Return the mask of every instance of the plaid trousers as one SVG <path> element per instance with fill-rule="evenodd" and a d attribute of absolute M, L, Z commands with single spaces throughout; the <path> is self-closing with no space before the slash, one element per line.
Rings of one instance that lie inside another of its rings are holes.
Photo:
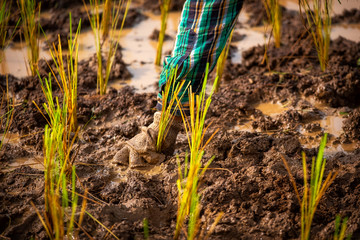
<path fill-rule="evenodd" d="M 207 64 L 209 64 L 209 73 L 213 70 L 221 53 L 223 50 L 234 26 L 243 4 L 243 0 L 187 0 L 184 4 L 178 29 L 174 48 L 171 56 L 166 56 L 164 62 L 164 66 L 160 75 L 158 100 L 157 109 L 161 111 L 162 101 L 162 92 L 167 81 L 169 81 L 172 70 L 177 68 L 178 70 L 175 83 L 184 80 L 185 82 L 179 95 L 182 96 L 181 102 L 185 110 L 188 103 L 188 91 L 187 87 L 191 85 L 192 91 L 196 93 L 200 91 L 205 74 Z"/>

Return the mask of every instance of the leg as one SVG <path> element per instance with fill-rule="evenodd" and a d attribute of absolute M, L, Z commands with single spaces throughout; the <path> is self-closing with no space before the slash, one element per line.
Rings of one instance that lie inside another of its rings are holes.
<path fill-rule="evenodd" d="M 179 68 L 176 81 L 186 80 L 184 86 L 191 86 L 195 93 L 200 91 L 205 73 L 207 63 L 212 71 L 216 65 L 218 59 L 225 46 L 227 41 L 234 26 L 243 4 L 243 0 L 187 0 L 184 5 L 180 23 L 178 29 L 175 46 L 171 56 L 166 57 L 164 63 L 164 67 L 161 74 L 159 83 L 160 91 L 158 95 L 158 102 L 157 109 L 161 111 L 161 106 L 162 92 L 165 85 L 169 78 L 169 73 L 174 69 Z M 186 110 L 186 104 L 188 101 L 188 91 L 185 87 L 180 94 L 184 93 L 184 97 L 182 98 L 182 102 Z"/>

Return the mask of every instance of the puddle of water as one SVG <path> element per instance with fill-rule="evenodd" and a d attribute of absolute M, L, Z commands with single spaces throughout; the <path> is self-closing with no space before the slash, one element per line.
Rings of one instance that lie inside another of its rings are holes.
<path fill-rule="evenodd" d="M 318 124 L 319 124 L 323 132 L 329 133 L 335 137 L 339 137 L 343 132 L 342 128 L 343 126 L 343 118 L 338 116 L 325 116 L 323 119 L 319 120 L 312 121 L 309 123 Z M 310 132 L 306 131 L 303 127 L 300 127 L 299 132 L 304 135 L 309 136 L 315 136 L 321 131 Z"/>
<path fill-rule="evenodd" d="M 335 138 L 339 137 L 343 132 L 343 123 L 344 119 L 340 116 L 333 115 L 329 114 L 320 120 L 315 120 L 308 123 L 319 124 L 320 128 L 322 128 L 317 131 L 311 132 L 306 131 L 301 125 L 297 131 L 302 135 L 298 138 L 303 147 L 307 148 L 311 148 L 318 147 L 320 140 L 320 133 L 323 132 L 329 133 L 331 137 L 326 150 L 326 154 L 333 154 L 340 151 L 350 152 L 356 150 L 358 143 L 344 144 L 334 144 Z M 255 108 L 261 111 L 265 115 L 267 115 L 273 118 L 280 114 L 284 113 L 288 109 L 278 102 L 276 103 L 265 102 L 255 105 Z M 232 128 L 237 131 L 256 132 L 271 135 L 279 131 L 262 131 L 259 129 L 252 129 L 252 121 L 251 119 L 243 123 Z M 332 112 L 326 108 L 323 104 L 317 103 L 312 99 L 306 99 L 308 100 L 319 109 L 324 112 Z"/>
<path fill-rule="evenodd" d="M 157 87 L 153 85 L 158 81 L 161 67 L 155 65 L 154 62 L 156 56 L 157 42 L 148 38 L 156 28 L 159 30 L 160 26 L 160 17 L 151 13 L 145 13 L 149 18 L 141 22 L 133 28 L 129 29 L 124 29 L 121 34 L 120 45 L 121 43 L 125 63 L 129 64 L 128 69 L 133 76 L 131 79 L 128 79 L 127 84 L 136 87 L 141 92 L 157 92 Z M 172 50 L 181 13 L 179 12 L 171 12 L 168 17 L 168 21 L 166 33 L 173 38 L 172 40 L 164 41 L 163 48 L 163 54 Z M 123 86 L 123 82 L 114 82 L 109 84 L 111 87 L 118 88 Z"/>
<path fill-rule="evenodd" d="M 325 133 L 326 132 L 329 133 L 336 137 L 339 137 L 343 131 L 342 129 L 343 125 L 343 118 L 336 116 L 327 116 L 322 120 L 320 120 L 320 124 L 321 128 L 323 128 Z"/>
<path fill-rule="evenodd" d="M 351 24 L 347 25 L 336 25 L 332 26 L 331 30 L 331 34 L 330 36 L 332 40 L 334 40 L 341 36 L 347 39 L 355 42 L 359 42 L 360 40 L 360 24 Z"/>
<path fill-rule="evenodd" d="M 283 105 L 277 102 L 278 103 L 261 103 L 256 105 L 255 108 L 259 110 L 265 115 L 267 115 L 273 117 L 278 115 L 282 113 L 287 110 L 288 110 L 288 108 L 283 106 Z"/>
<path fill-rule="evenodd" d="M 0 50 L 0 56 L 3 56 L 3 60 L 0 64 L 0 74 L 11 74 L 18 78 L 29 76 L 30 70 L 27 62 L 28 57 L 27 48 L 24 43 L 12 43 L 10 47 L 8 47 L 4 50 Z M 51 58 L 50 54 L 46 51 L 40 50 L 40 58 L 50 59 Z M 44 44 L 43 40 L 40 40 L 40 49 L 43 49 Z"/>
<path fill-rule="evenodd" d="M 231 56 L 231 61 L 236 64 L 240 64 L 242 61 L 242 52 L 252 47 L 254 47 L 258 45 L 263 45 L 266 41 L 264 37 L 264 30 L 258 29 L 236 29 L 233 31 L 241 35 L 246 35 L 246 37 L 242 40 L 238 42 L 231 44 L 237 47 L 237 51 L 234 51 L 232 57 Z"/>
<path fill-rule="evenodd" d="M 339 152 L 351 152 L 358 148 L 358 143 L 344 144 L 334 144 L 333 138 L 332 137 L 327 143 L 324 154 L 326 158 L 327 157 L 333 155 Z M 320 143 L 321 138 L 319 137 L 315 137 L 311 139 L 307 138 L 299 138 L 300 144 L 301 142 L 302 147 L 307 148 L 318 148 Z"/>

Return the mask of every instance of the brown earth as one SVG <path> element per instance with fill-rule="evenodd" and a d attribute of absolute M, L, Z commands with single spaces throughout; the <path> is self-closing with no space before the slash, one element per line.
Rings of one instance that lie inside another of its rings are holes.
<path fill-rule="evenodd" d="M 226 213 L 217 225 L 211 239 L 298 239 L 300 231 L 300 207 L 280 156 L 285 157 L 299 187 L 303 182 L 301 152 L 305 151 L 309 163 L 312 156 L 316 156 L 317 147 L 305 148 L 301 143 L 305 137 L 318 142 L 324 130 L 314 122 L 329 114 L 327 110 L 317 108 L 308 98 L 313 98 L 331 108 L 333 113 L 344 114 L 343 134 L 339 137 L 329 136 L 330 146 L 343 142 L 351 142 L 357 146 L 353 152 L 340 151 L 327 155 L 326 175 L 331 171 L 338 171 L 338 175 L 321 201 L 313 222 L 312 235 L 316 239 L 331 239 L 334 232 L 334 219 L 337 214 L 349 217 L 348 232 L 353 234 L 353 239 L 360 239 L 360 152 L 359 148 L 360 106 L 360 75 L 357 60 L 360 55 L 360 44 L 341 38 L 331 42 L 329 65 L 327 72 L 321 73 L 311 41 L 294 12 L 284 14 L 282 45 L 278 50 L 270 45 L 268 53 L 268 64 L 262 62 L 264 46 L 254 47 L 243 53 L 243 64 L 234 64 L 228 61 L 220 91 L 214 96 L 207 123 L 213 122 L 208 134 L 220 127 L 219 132 L 206 148 L 204 161 L 216 156 L 202 182 L 202 221 L 211 223 L 219 211 Z M 175 154 L 183 160 L 188 147 L 184 132 L 179 134 L 174 155 L 168 156 L 164 162 L 156 166 L 140 170 L 119 169 L 110 164 L 120 142 L 132 138 L 140 131 L 139 127 L 151 124 L 156 103 L 156 93 L 137 93 L 133 87 L 125 87 L 120 90 L 110 89 L 105 96 L 97 96 L 96 91 L 96 74 L 94 58 L 80 62 L 79 70 L 78 120 L 82 127 L 79 138 L 74 147 L 78 152 L 75 164 L 79 180 L 77 191 L 82 194 L 87 187 L 91 198 L 97 202 L 88 201 L 87 210 L 108 227 L 121 239 L 143 239 L 143 219 L 148 218 L 151 239 L 171 239 L 175 228 L 178 195 L 176 183 L 178 170 Z M 8 167 L 20 158 L 37 159 L 42 162 L 42 134 L 46 121 L 33 104 L 34 100 L 39 106 L 44 100 L 38 78 L 29 77 L 20 79 L 9 75 L 10 92 L 17 104 L 10 132 L 22 137 L 15 143 L 6 143 L 0 153 L 0 164 L 4 171 L 0 173 L 0 236 L 12 239 L 47 239 L 46 233 L 30 202 L 34 203 L 39 210 L 44 209 L 43 171 L 25 165 L 14 169 Z M 271 101 L 286 104 L 289 109 L 275 116 L 267 116 L 255 107 L 257 103 Z M 107 232 L 89 217 L 85 217 L 83 228 L 95 239 L 103 239 Z M 113 79 L 128 78 L 129 74 L 118 50 Z M 254 132 L 239 130 L 235 127 L 250 121 Z M 49 69 L 43 61 L 40 66 L 42 76 L 46 76 Z M 6 86 L 6 77 L 1 75 L 0 85 L 3 90 Z M 305 136 L 299 130 L 300 126 L 313 135 Z M 59 90 L 53 81 L 55 95 L 60 95 Z M 87 237 L 81 232 L 81 240 Z M 268 68 L 276 72 L 269 74 Z"/>

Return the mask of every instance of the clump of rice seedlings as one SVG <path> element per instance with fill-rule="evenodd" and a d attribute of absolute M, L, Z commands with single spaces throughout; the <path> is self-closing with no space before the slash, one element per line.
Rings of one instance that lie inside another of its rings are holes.
<path fill-rule="evenodd" d="M 69 150 L 70 150 L 72 146 L 72 142 L 75 141 L 79 129 L 78 127 L 73 133 L 70 125 L 72 113 L 72 107 L 68 105 L 70 103 L 65 99 L 66 97 L 64 93 L 64 99 L 61 107 L 58 98 L 54 98 L 53 93 L 51 79 L 51 73 L 49 73 L 49 78 L 40 79 L 42 90 L 46 99 L 46 103 L 43 104 L 43 107 L 48 118 L 46 118 L 44 113 L 43 113 L 35 102 L 34 103 L 38 109 L 47 121 L 50 128 L 54 128 L 58 125 L 64 126 L 65 129 L 60 132 L 63 134 L 62 141 L 65 142 L 61 145 L 63 149 L 62 152 L 70 154 Z M 69 170 L 72 166 L 73 161 L 66 161 L 67 170 Z M 75 135 L 71 134 L 75 133 Z"/>
<path fill-rule="evenodd" d="M 120 33 L 117 38 L 115 36 L 115 31 L 120 20 L 121 12 L 122 9 L 125 4 L 125 0 L 120 0 L 117 6 L 112 6 L 112 18 L 109 17 L 110 24 L 104 20 L 100 22 L 100 6 L 101 2 L 98 0 L 89 0 L 91 12 L 91 15 L 84 0 L 84 4 L 90 23 L 92 29 L 94 34 L 95 40 L 96 54 L 96 58 L 98 66 L 97 75 L 97 90 L 100 95 L 104 95 L 106 91 L 107 84 L 110 76 L 112 65 L 113 65 L 120 35 Z M 132 0 L 128 0 L 125 8 L 123 18 L 121 24 L 120 32 L 121 33 L 127 14 L 131 1 Z M 101 30 L 105 28 L 110 25 L 110 34 L 104 35 L 103 40 L 102 37 Z M 108 47 L 107 51 L 104 51 L 104 44 L 107 39 L 108 41 Z M 105 68 L 103 65 L 103 53 L 105 56 Z M 108 15 L 111 13 L 107 12 L 106 14 Z M 110 0 L 109 3 L 104 4 L 111 4 Z"/>
<path fill-rule="evenodd" d="M 307 25 L 307 30 L 312 36 L 315 46 L 320 64 L 321 70 L 324 72 L 328 64 L 328 59 L 330 40 L 331 24 L 331 20 L 332 0 L 313 0 L 312 10 L 308 0 L 299 0 L 299 5 L 300 13 L 302 13 L 302 9 L 304 10 L 306 17 Z"/>
<path fill-rule="evenodd" d="M 167 26 L 167 21 L 169 10 L 171 0 L 159 0 L 161 13 L 161 28 L 159 34 L 158 42 L 157 47 L 157 52 L 155 62 L 156 65 L 160 65 L 162 52 L 163 43 L 165 38 L 165 33 Z"/>
<path fill-rule="evenodd" d="M 11 36 L 8 36 L 8 27 L 9 29 L 8 23 L 10 19 L 10 8 L 12 1 L 8 2 L 5 0 L 0 0 L 0 48 L 4 48 L 6 47 L 9 40 L 11 40 L 14 35 L 15 31 L 17 27 L 20 22 L 20 18 L 14 28 L 14 30 Z M 2 60 L 2 58 L 0 58 L 0 63 Z"/>
<path fill-rule="evenodd" d="M 7 135 L 13 120 L 15 106 L 15 102 L 13 102 L 11 103 L 8 92 L 8 76 L 6 76 L 6 80 L 7 88 L 5 93 L 5 91 L 3 92 L 0 107 L 0 109 L 2 109 L 4 104 L 6 104 L 6 112 L 0 116 L 0 129 L 3 125 L 4 126 L 2 136 L 0 140 L 0 152 L 2 148 Z"/>
<path fill-rule="evenodd" d="M 161 152 L 163 142 L 167 135 L 169 128 L 168 126 L 171 126 L 173 119 L 174 114 L 178 109 L 178 104 L 176 104 L 175 96 L 179 96 L 179 101 L 183 97 L 178 95 L 184 84 L 184 82 L 178 83 L 176 85 L 177 66 L 176 69 L 172 69 L 169 79 L 165 85 L 164 91 L 162 91 L 162 108 L 159 125 L 159 130 L 158 132 L 156 148 L 158 152 Z"/>
<path fill-rule="evenodd" d="M 337 215 L 335 221 L 335 227 L 334 240 L 342 240 L 346 238 L 348 240 L 352 239 L 351 238 L 351 234 L 350 234 L 347 236 L 345 236 L 345 234 L 347 227 L 347 222 L 348 218 L 346 217 L 343 219 L 342 220 L 340 215 Z"/>
<path fill-rule="evenodd" d="M 300 204 L 301 206 L 301 239 L 306 240 L 310 238 L 310 233 L 312 221 L 316 210 L 318 205 L 320 201 L 335 178 L 338 172 L 330 172 L 324 181 L 323 180 L 326 162 L 327 161 L 323 157 L 327 139 L 327 133 L 325 133 L 321 140 L 321 141 L 317 157 L 312 159 L 311 171 L 310 178 L 310 185 L 308 182 L 308 171 L 306 161 L 306 157 L 304 151 L 302 154 L 303 167 L 304 181 L 304 187 L 302 199 L 301 198 L 294 179 L 292 175 L 289 167 L 284 157 L 282 159 L 287 170 L 289 174 L 291 182 L 293 186 Z"/>
<path fill-rule="evenodd" d="M 19 0 L 18 3 L 20 10 L 22 22 L 22 30 L 25 40 L 25 41 L 28 46 L 28 56 L 31 73 L 34 77 L 36 74 L 38 69 L 39 51 L 39 46 L 40 26 L 39 22 L 36 21 L 36 19 L 40 19 L 40 10 L 41 4 L 40 2 L 36 8 L 36 4 L 35 0 Z"/>
<path fill-rule="evenodd" d="M 218 79 L 217 85 L 215 87 L 215 92 L 218 92 L 221 82 L 223 73 L 225 66 L 226 61 L 229 51 L 234 29 L 233 29 L 230 34 L 228 41 L 220 56 L 219 57 L 216 68 L 216 75 Z"/>
<path fill-rule="evenodd" d="M 201 207 L 200 202 L 201 196 L 198 191 L 200 186 L 200 182 L 213 158 L 212 158 L 202 165 L 202 159 L 204 154 L 204 150 L 206 146 L 217 132 L 216 130 L 209 139 L 204 144 L 204 136 L 209 126 L 205 127 L 205 118 L 211 102 L 212 95 L 215 91 L 216 79 L 211 92 L 207 99 L 205 96 L 205 92 L 208 73 L 208 65 L 207 68 L 205 77 L 201 92 L 197 95 L 191 91 L 191 85 L 189 90 L 190 120 L 189 122 L 182 112 L 182 115 L 190 149 L 190 160 L 187 155 L 185 158 L 185 163 L 184 172 L 181 171 L 180 162 L 178 168 L 179 176 L 177 183 L 179 195 L 178 204 L 177 222 L 174 237 L 174 239 L 178 239 L 185 223 L 186 218 L 188 217 L 188 222 L 187 239 L 202 238 L 208 236 L 215 227 L 211 227 L 209 231 L 205 236 L 205 227 L 201 227 L 200 216 Z M 223 213 L 220 214 L 213 225 L 219 221 Z M 177 97 L 176 97 L 178 104 L 180 104 Z"/>
<path fill-rule="evenodd" d="M 60 78 L 60 81 L 54 72 L 54 69 L 51 69 L 56 81 L 58 84 L 63 95 L 63 101 L 67 102 L 69 116 L 66 123 L 69 127 L 69 131 L 76 132 L 78 127 L 77 118 L 77 94 L 78 72 L 78 45 L 79 47 L 78 37 L 80 33 L 81 23 L 81 19 L 76 32 L 74 38 L 72 32 L 72 22 L 71 13 L 69 13 L 70 23 L 70 36 L 68 42 L 68 54 L 66 57 L 66 62 L 64 62 L 63 53 L 59 34 L 58 39 L 58 47 L 53 42 L 53 47 L 50 51 L 50 54 L 53 60 L 56 67 L 56 70 Z M 50 99 L 47 100 L 50 101 Z"/>
<path fill-rule="evenodd" d="M 5 0 L 1 0 L 0 3 L 0 37 L 0 48 L 2 48 L 5 46 L 6 40 L 7 31 L 9 18 L 10 18 L 10 12 L 8 8 L 7 7 L 7 3 Z"/>
<path fill-rule="evenodd" d="M 48 125 L 45 126 L 44 135 L 44 148 L 43 146 L 44 163 L 45 191 L 44 189 L 45 209 L 43 215 L 36 209 L 38 215 L 50 239 L 63 239 L 66 237 L 69 239 L 74 237 L 74 228 L 75 216 L 77 208 L 78 196 L 75 192 L 76 182 L 75 166 L 72 163 L 71 151 L 78 132 L 77 130 L 72 137 L 68 127 L 69 115 L 69 111 L 70 107 L 65 95 L 62 104 L 60 104 L 58 98 L 54 98 L 53 95 L 51 80 L 51 72 L 48 78 L 40 79 L 42 88 L 47 102 L 43 104 L 45 111 L 49 116 Z M 69 204 L 69 194 L 67 188 L 68 184 L 71 184 L 71 204 Z M 66 176 L 71 171 L 71 182 Z M 80 220 L 84 212 L 82 211 L 80 215 Z M 65 232 L 65 225 L 67 230 Z"/>
<path fill-rule="evenodd" d="M 54 112 L 53 114 L 54 118 L 50 127 L 46 125 L 44 133 L 44 167 L 45 187 L 44 191 L 45 207 L 43 215 L 36 209 L 38 215 L 50 239 L 71 239 L 75 237 L 74 226 L 75 220 L 75 216 L 77 212 L 78 196 L 75 192 L 76 182 L 75 166 L 71 166 L 71 180 L 68 179 L 66 175 L 71 156 L 70 153 L 76 137 L 76 135 L 72 140 L 68 138 L 68 129 L 65 121 L 67 114 L 67 102 L 63 102 L 62 107 L 59 102 L 56 97 L 56 104 L 52 99 L 51 107 Z M 86 198 L 83 198 L 83 202 L 79 219 L 79 223 L 82 220 L 86 203 Z M 46 89 L 51 92 L 51 78 L 44 80 L 50 89 Z M 69 200 L 69 193 L 67 189 L 69 183 L 71 186 L 71 200 Z"/>
<path fill-rule="evenodd" d="M 66 57 L 66 61 L 64 61 L 60 37 L 60 35 L 57 48 L 53 43 L 53 48 L 49 50 L 56 68 L 55 70 L 50 67 L 51 72 L 47 78 L 42 79 L 40 75 L 39 76 L 41 87 L 45 97 L 46 101 L 43 105 L 45 112 L 43 113 L 34 101 L 35 105 L 48 122 L 48 124 L 53 130 L 58 125 L 64 126 L 65 129 L 61 131 L 63 144 L 62 145 L 62 153 L 69 153 L 72 145 L 72 141 L 74 141 L 79 130 L 77 122 L 77 79 L 78 71 L 77 73 L 78 61 L 78 37 L 80 32 L 81 22 L 80 20 L 74 39 L 72 32 L 72 22 L 71 13 L 69 14 L 70 20 L 70 36 L 68 41 L 69 53 Z M 62 109 L 60 105 L 57 97 L 55 103 L 54 100 L 51 77 L 53 74 L 62 94 Z M 65 161 L 68 172 L 72 166 L 72 161 Z M 58 74 L 60 79 L 55 76 Z M 75 136 L 71 135 L 75 132 Z M 48 118 L 45 117 L 45 113 L 48 117 Z"/>
<path fill-rule="evenodd" d="M 282 17 L 281 8 L 279 4 L 279 0 L 263 0 L 263 4 L 264 4 L 268 19 L 268 20 L 272 27 L 272 31 L 274 39 L 275 45 L 278 49 L 280 47 L 281 39 L 281 19 Z"/>

